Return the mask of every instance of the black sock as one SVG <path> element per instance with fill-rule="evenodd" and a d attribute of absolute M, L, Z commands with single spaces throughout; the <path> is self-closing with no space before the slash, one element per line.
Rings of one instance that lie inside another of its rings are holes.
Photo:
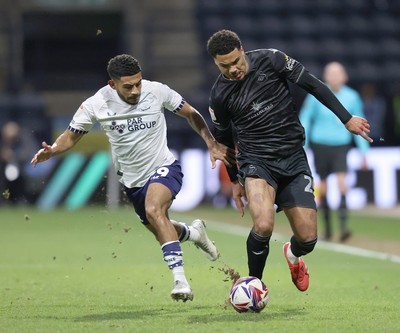
<path fill-rule="evenodd" d="M 322 210 L 324 222 L 325 224 L 325 236 L 326 238 L 330 238 L 332 234 L 331 225 L 331 212 L 327 201 L 327 197 L 326 196 L 321 199 L 321 205 L 320 205 Z"/>
<path fill-rule="evenodd" d="M 291 250 L 294 256 L 298 257 L 306 255 L 314 250 L 314 248 L 317 242 L 317 238 L 314 239 L 310 241 L 300 242 L 294 237 L 296 236 L 292 236 L 290 241 L 291 243 Z"/>
<path fill-rule="evenodd" d="M 347 225 L 347 218 L 348 212 L 346 202 L 346 197 L 345 195 L 341 195 L 341 198 L 339 208 L 339 216 L 341 232 L 342 235 L 346 234 L 348 232 Z"/>
<path fill-rule="evenodd" d="M 269 246 L 270 236 L 264 236 L 258 235 L 253 228 L 250 232 L 246 242 L 247 248 L 248 261 L 249 275 L 254 276 L 260 279 L 262 279 L 263 272 L 269 252 Z"/>

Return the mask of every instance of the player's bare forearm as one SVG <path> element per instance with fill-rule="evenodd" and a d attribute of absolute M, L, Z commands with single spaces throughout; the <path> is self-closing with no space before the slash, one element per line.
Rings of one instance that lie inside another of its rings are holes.
<path fill-rule="evenodd" d="M 361 117 L 356 116 L 352 116 L 352 117 L 345 125 L 346 129 L 352 133 L 355 134 L 359 135 L 365 139 L 367 141 L 371 143 L 373 142 L 373 139 L 369 137 L 370 130 L 370 126 L 369 121 Z"/>
<path fill-rule="evenodd" d="M 80 139 L 84 134 L 77 134 L 67 130 L 61 134 L 51 146 L 44 141 L 42 143 L 42 148 L 34 156 L 31 161 L 34 167 L 38 163 L 45 161 L 56 155 L 61 154 L 67 151 L 73 147 Z"/>
<path fill-rule="evenodd" d="M 202 138 L 205 142 L 208 148 L 213 145 L 215 139 L 211 133 L 208 126 L 203 117 L 197 110 L 191 107 L 191 112 L 188 114 L 186 118 L 190 125 Z"/>
<path fill-rule="evenodd" d="M 190 126 L 201 136 L 208 146 L 213 139 L 214 141 L 214 139 L 204 119 L 200 113 L 186 102 L 185 102 L 182 108 L 177 114 L 178 115 L 186 119 Z"/>
<path fill-rule="evenodd" d="M 203 117 L 197 110 L 192 107 L 186 102 L 183 107 L 178 114 L 186 119 L 192 128 L 201 136 L 208 148 L 210 153 L 210 159 L 212 163 L 212 168 L 216 168 L 216 160 L 222 161 L 225 165 L 229 167 L 236 163 L 235 154 L 234 150 L 216 141 Z"/>

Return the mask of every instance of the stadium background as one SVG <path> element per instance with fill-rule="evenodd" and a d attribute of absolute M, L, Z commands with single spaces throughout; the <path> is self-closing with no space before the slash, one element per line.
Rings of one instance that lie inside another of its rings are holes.
<path fill-rule="evenodd" d="M 359 209 L 370 203 L 387 209 L 400 203 L 400 35 L 400 2 L 395 0 L 250 0 L 169 0 L 28 0 L 22 1 L 0 0 L 0 125 L 11 119 L 17 121 L 26 133 L 31 133 L 39 148 L 41 140 L 51 141 L 67 126 L 72 115 L 83 100 L 91 95 L 108 81 L 105 65 L 109 58 L 119 53 L 131 53 L 141 61 L 145 78 L 164 82 L 179 92 L 209 120 L 207 113 L 208 92 L 217 74 L 216 66 L 206 53 L 205 46 L 208 37 L 218 29 L 229 28 L 238 32 L 246 50 L 265 47 L 278 48 L 294 57 L 319 77 L 325 62 L 339 60 L 348 68 L 350 79 L 349 85 L 357 89 L 365 82 L 373 83 L 387 102 L 384 140 L 375 143 L 370 158 L 370 171 L 359 171 L 359 157 L 354 150 L 349 156 L 352 208 Z M 47 209 L 60 205 L 77 208 L 90 202 L 106 202 L 111 206 L 118 206 L 119 192 L 109 168 L 108 143 L 98 129 L 87 136 L 70 156 L 47 162 L 34 169 L 27 164 L 21 169 L 27 178 L 25 202 Z M 219 188 L 218 173 L 210 170 L 203 143 L 183 120 L 167 113 L 169 144 L 182 161 L 185 174 L 185 185 L 175 208 L 182 210 L 213 199 Z M 293 87 L 297 105 L 301 104 L 305 94 Z"/>

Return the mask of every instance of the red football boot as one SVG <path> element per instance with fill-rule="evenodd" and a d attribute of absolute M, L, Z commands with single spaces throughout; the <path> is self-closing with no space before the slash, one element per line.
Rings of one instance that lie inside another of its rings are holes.
<path fill-rule="evenodd" d="M 287 255 L 287 251 L 290 246 L 290 242 L 286 242 L 283 248 L 283 251 L 290 270 L 291 272 L 292 280 L 296 287 L 301 291 L 305 291 L 308 289 L 309 283 L 309 273 L 308 269 L 306 265 L 301 257 L 299 259 L 299 263 L 295 264 L 292 264 L 288 259 Z"/>

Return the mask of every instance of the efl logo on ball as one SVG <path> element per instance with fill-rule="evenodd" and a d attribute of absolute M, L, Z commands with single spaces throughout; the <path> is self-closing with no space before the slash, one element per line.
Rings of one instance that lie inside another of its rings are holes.
<path fill-rule="evenodd" d="M 230 293 L 230 302 L 235 310 L 239 312 L 246 312 L 250 311 L 255 312 L 261 312 L 266 306 L 268 302 L 268 290 L 265 284 L 259 279 L 255 277 L 251 276 L 247 276 L 239 279 L 235 282 L 231 288 Z"/>

